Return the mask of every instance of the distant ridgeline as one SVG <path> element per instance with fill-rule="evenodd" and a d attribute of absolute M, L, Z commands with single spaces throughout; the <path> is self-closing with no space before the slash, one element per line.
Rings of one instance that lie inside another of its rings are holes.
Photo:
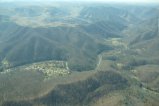
<path fill-rule="evenodd" d="M 0 27 L 4 27 L 5 28 L 0 31 L 1 35 L 0 37 L 1 39 L 0 52 L 1 70 L 7 68 L 30 63 L 47 60 L 61 60 L 68 61 L 68 64 L 70 69 L 79 71 L 86 70 L 90 70 L 95 68 L 96 66 L 97 55 L 104 50 L 108 50 L 112 49 L 112 48 L 106 45 L 105 45 L 101 42 L 95 41 L 95 39 L 81 28 L 79 27 L 75 28 L 65 27 L 60 27 L 38 28 L 32 28 L 21 26 L 11 23 L 7 22 L 9 23 L 4 23 L 0 24 Z"/>
<path fill-rule="evenodd" d="M 0 70 L 2 71 L 8 68 L 26 64 L 36 62 L 48 60 L 63 60 L 68 62 L 68 65 L 71 70 L 82 71 L 95 69 L 97 63 L 97 58 L 100 53 L 104 51 L 112 50 L 114 48 L 112 46 L 105 44 L 103 39 L 110 38 L 118 38 L 123 37 L 123 30 L 129 27 L 129 25 L 142 25 L 139 23 L 147 20 L 151 21 L 156 18 L 158 13 L 156 8 L 146 7 L 142 7 L 145 9 L 140 10 L 140 14 L 136 14 L 140 7 L 136 7 L 130 6 L 131 7 L 123 6 L 114 7 L 112 6 L 100 6 L 96 5 L 94 6 L 87 4 L 88 5 L 75 6 L 66 4 L 66 6 L 54 6 L 50 7 L 40 6 L 23 6 L 14 5 L 9 8 L 6 6 L 0 6 L 0 14 Z M 152 34 L 152 38 L 155 38 L 156 34 Z M 135 39 L 131 42 L 135 43 Z M 5 5 L 11 5 L 10 3 Z M 152 24 L 152 29 L 154 27 Z M 141 38 L 137 40 L 142 40 Z"/>

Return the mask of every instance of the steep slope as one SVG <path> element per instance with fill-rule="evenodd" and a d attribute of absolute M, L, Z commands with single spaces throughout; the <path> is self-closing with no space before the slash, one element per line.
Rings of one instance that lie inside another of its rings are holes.
<path fill-rule="evenodd" d="M 2 100 L 0 102 L 5 106 L 53 106 L 79 106 L 83 105 L 90 106 L 103 106 L 107 105 L 114 106 L 158 106 L 159 96 L 159 73 L 158 69 L 159 61 L 159 55 L 158 12 L 158 6 L 134 6 L 130 5 L 126 6 L 122 5 L 118 5 L 94 4 L 80 4 L 75 8 L 74 6 L 66 4 L 62 7 L 54 6 L 30 6 L 32 7 L 13 6 L 7 4 L 8 9 L 3 6 L 0 7 L 0 69 L 5 72 L 0 72 L 1 83 L 0 88 Z M 63 65 L 65 70 L 69 71 L 68 75 L 61 74 L 59 70 L 55 70 L 58 75 L 46 77 L 53 71 L 46 62 L 48 60 L 61 61 L 61 65 Z M 43 71 L 40 71 L 41 69 L 35 62 L 41 63 L 40 60 L 44 64 Z M 84 72 L 75 72 L 77 71 L 86 71 Z M 17 17 L 13 17 L 15 13 Z M 22 22 L 27 24 L 19 24 Z M 24 92 L 24 88 L 27 88 Z M 2 9 L 6 12 L 1 11 Z M 33 68 L 28 68 L 29 66 Z"/>
<path fill-rule="evenodd" d="M 88 20 L 93 21 L 95 22 L 100 20 L 105 21 L 103 20 L 107 21 L 110 20 L 118 22 L 121 21 L 119 22 L 124 22 L 124 20 L 120 17 L 125 11 L 119 9 L 114 7 L 104 6 L 94 6 L 89 7 L 85 7 L 84 10 L 83 8 L 80 14 L 80 17 L 84 19 L 90 19 Z"/>
<path fill-rule="evenodd" d="M 47 95 L 41 98 L 35 99 L 36 100 L 17 102 L 7 102 L 2 105 L 4 106 L 8 106 L 12 105 L 17 106 L 21 105 L 22 106 L 28 105 L 33 106 L 37 104 L 41 105 L 45 105 L 49 106 L 54 105 L 59 106 L 63 105 L 68 106 L 75 106 L 73 105 L 79 106 L 84 104 L 87 105 L 93 100 L 95 100 L 103 96 L 103 95 L 107 95 L 112 92 L 125 89 L 130 86 L 128 81 L 122 76 L 118 73 L 112 71 L 109 71 L 105 72 L 100 72 L 89 78 L 83 81 L 81 81 L 74 83 L 64 85 L 60 85 L 58 86 L 52 91 Z"/>
<path fill-rule="evenodd" d="M 11 66 L 20 65 L 32 62 L 47 60 L 68 60 L 70 69 L 82 71 L 80 70 L 89 70 L 95 68 L 96 64 L 96 58 L 98 54 L 104 50 L 108 50 L 112 48 L 105 45 L 96 42 L 94 38 L 79 27 L 75 28 L 66 27 L 62 27 L 40 28 L 31 28 L 27 27 L 19 26 L 13 23 L 8 22 L 0 25 L 2 31 L 1 32 L 0 37 L 1 41 L 0 50 L 1 64 L 3 67 L 3 62 L 4 60 L 8 61 L 10 67 Z"/>
<path fill-rule="evenodd" d="M 152 18 L 142 21 L 139 23 L 131 27 L 126 33 L 128 37 L 127 38 L 129 42 L 130 47 L 132 47 L 132 49 L 139 49 L 143 52 L 145 53 L 142 55 L 151 55 L 151 58 L 153 53 L 154 57 L 155 55 L 156 57 L 159 52 L 158 51 L 158 44 L 159 34 L 158 30 L 159 32 L 158 23 L 158 18 L 154 17 L 155 18 Z"/>

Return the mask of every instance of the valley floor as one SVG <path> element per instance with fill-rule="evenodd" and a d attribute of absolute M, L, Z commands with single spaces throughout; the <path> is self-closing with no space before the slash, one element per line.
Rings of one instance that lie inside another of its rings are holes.
<path fill-rule="evenodd" d="M 123 89 L 113 88 L 114 90 L 109 92 L 93 100 L 94 97 L 89 97 L 91 95 L 99 95 L 101 91 L 102 93 L 107 92 L 103 89 L 109 89 L 110 85 L 115 87 L 111 81 L 111 83 L 108 81 L 108 85 L 103 85 L 90 93 L 90 94 L 86 96 L 92 99 L 90 102 L 86 101 L 87 105 L 94 106 L 101 106 L 105 105 L 114 106 L 148 106 L 152 105 L 154 106 L 158 106 L 159 96 L 158 81 L 159 83 L 159 72 L 157 71 L 159 67 L 158 65 L 142 65 L 125 68 L 127 67 L 127 62 L 131 60 L 128 58 L 122 58 L 126 56 L 129 57 L 129 55 L 124 52 L 129 50 L 127 46 L 121 41 L 112 39 L 113 40 L 109 40 L 109 44 L 113 45 L 117 49 L 106 52 L 102 52 L 98 57 L 98 60 L 96 69 L 91 71 L 77 72 L 69 70 L 67 62 L 61 61 L 48 61 L 30 64 L 10 69 L 5 72 L 0 73 L 0 101 L 1 105 L 6 106 L 11 106 L 8 104 L 15 104 L 13 106 L 18 106 L 19 103 L 23 106 L 20 101 L 22 101 L 30 103 L 31 102 L 33 106 L 37 106 L 37 103 L 31 101 L 37 101 L 38 97 L 42 102 L 45 97 L 51 99 L 48 95 L 57 90 L 59 85 L 64 85 L 63 88 L 59 88 L 63 91 L 67 90 L 64 86 L 70 85 L 71 89 L 78 89 L 79 85 L 75 86 L 73 85 L 77 83 L 85 83 L 89 78 L 93 78 L 102 72 L 106 73 L 106 74 L 112 71 L 114 75 L 119 74 L 123 78 L 127 80 L 128 85 L 118 85 L 117 87 L 127 86 Z M 108 80 L 112 81 L 113 80 L 113 76 Z M 76 95 L 70 93 L 70 97 Z M 38 106 L 46 106 L 42 103 L 42 104 Z M 120 78 L 121 82 L 124 80 Z M 63 100 L 64 96 L 60 99 Z M 79 90 L 83 90 L 80 87 Z M 86 100 L 82 101 L 85 103 Z M 84 89 L 87 90 L 88 88 Z M 101 79 L 96 79 L 99 80 Z M 59 106 L 61 105 L 56 105 Z"/>

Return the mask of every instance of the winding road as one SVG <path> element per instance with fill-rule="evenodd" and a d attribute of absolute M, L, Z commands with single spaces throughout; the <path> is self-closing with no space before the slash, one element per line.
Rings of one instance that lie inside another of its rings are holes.
<path fill-rule="evenodd" d="M 98 55 L 98 62 L 96 68 L 97 69 L 98 69 L 102 61 L 102 55 L 100 55 L 102 54 Z"/>

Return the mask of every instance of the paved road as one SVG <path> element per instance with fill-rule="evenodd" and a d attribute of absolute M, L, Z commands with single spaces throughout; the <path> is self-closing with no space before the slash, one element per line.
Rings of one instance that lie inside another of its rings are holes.
<path fill-rule="evenodd" d="M 96 69 L 98 69 L 102 61 L 102 55 L 98 55 L 98 63 L 96 67 Z"/>
<path fill-rule="evenodd" d="M 68 63 L 67 61 L 66 64 L 66 69 L 69 70 Z"/>

